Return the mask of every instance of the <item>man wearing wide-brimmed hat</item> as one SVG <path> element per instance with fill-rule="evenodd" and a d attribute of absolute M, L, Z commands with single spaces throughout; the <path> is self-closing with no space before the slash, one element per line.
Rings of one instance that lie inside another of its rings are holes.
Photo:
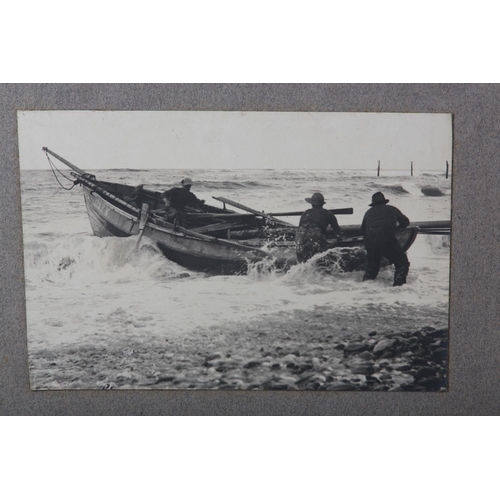
<path fill-rule="evenodd" d="M 410 221 L 399 209 L 388 204 L 389 200 L 380 192 L 376 192 L 372 197 L 371 207 L 364 216 L 361 228 L 361 232 L 364 236 L 365 245 L 367 253 L 367 266 L 363 280 L 371 280 L 376 279 L 380 269 L 382 256 L 386 258 L 395 265 L 394 286 L 402 285 L 406 283 L 406 279 L 409 269 L 409 262 L 405 253 L 402 249 L 395 235 L 397 229 L 404 229 L 409 225 Z"/>
<path fill-rule="evenodd" d="M 162 198 L 165 206 L 161 209 L 152 212 L 158 214 L 163 213 L 168 221 L 176 220 L 184 228 L 187 224 L 186 207 L 189 207 L 190 210 L 199 211 L 203 209 L 204 201 L 197 198 L 191 191 L 192 183 L 191 179 L 186 177 L 181 182 L 182 187 L 175 187 L 163 193 Z"/>
<path fill-rule="evenodd" d="M 334 233 L 337 238 L 342 238 L 342 231 L 334 214 L 323 208 L 325 201 L 322 193 L 314 193 L 311 198 L 306 198 L 305 201 L 311 204 L 312 208 L 307 210 L 302 214 L 297 232 L 295 238 L 297 259 L 301 262 L 305 262 L 316 254 L 326 251 L 328 248 L 326 233 L 328 226 L 331 226 Z"/>

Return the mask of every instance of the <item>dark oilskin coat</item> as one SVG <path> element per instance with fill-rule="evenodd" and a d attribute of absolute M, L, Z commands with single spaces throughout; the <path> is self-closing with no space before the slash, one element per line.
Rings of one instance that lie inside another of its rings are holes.
<path fill-rule="evenodd" d="M 318 206 L 307 210 L 302 214 L 297 232 L 295 237 L 297 259 L 301 262 L 305 262 L 316 254 L 326 251 L 328 246 L 326 235 L 327 226 L 331 226 L 335 234 L 340 235 L 342 232 L 340 227 L 334 214 L 323 208 Z"/>
<path fill-rule="evenodd" d="M 395 236 L 396 228 L 404 229 L 409 225 L 410 221 L 399 209 L 390 205 L 382 204 L 375 204 L 372 208 L 367 211 L 362 222 L 361 231 L 364 236 L 365 245 L 367 253 L 367 265 L 364 280 L 376 279 L 380 269 L 382 256 L 386 258 L 395 265 L 394 285 L 397 286 L 406 283 L 406 279 L 409 269 L 409 262 L 405 254 Z"/>
<path fill-rule="evenodd" d="M 197 208 L 201 208 L 202 202 L 195 195 L 186 189 L 182 188 L 175 187 L 165 192 L 163 196 L 169 201 L 172 208 L 179 209 L 183 209 L 187 206 Z"/>
<path fill-rule="evenodd" d="M 170 205 L 166 212 L 166 217 L 168 221 L 177 221 L 178 224 L 183 227 L 187 227 L 187 216 L 185 212 L 185 208 L 188 207 L 201 209 L 203 206 L 203 202 L 196 197 L 193 193 L 183 188 L 176 187 L 164 192 L 163 197 L 169 201 Z"/>

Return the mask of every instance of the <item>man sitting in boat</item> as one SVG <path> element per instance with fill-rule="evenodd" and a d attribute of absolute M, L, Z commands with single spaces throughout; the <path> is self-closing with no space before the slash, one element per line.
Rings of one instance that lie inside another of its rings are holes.
<path fill-rule="evenodd" d="M 326 251 L 329 247 L 326 237 L 326 231 L 330 225 L 337 240 L 342 238 L 343 234 L 335 216 L 333 213 L 323 208 L 325 201 L 322 193 L 314 193 L 311 198 L 306 198 L 305 201 L 311 204 L 312 208 L 307 210 L 302 214 L 297 232 L 295 238 L 297 258 L 299 262 L 305 262 L 313 256 L 319 253 Z"/>
<path fill-rule="evenodd" d="M 153 212 L 157 214 L 165 214 L 167 221 L 176 221 L 181 227 L 186 227 L 187 222 L 186 209 L 199 212 L 203 210 L 204 204 L 204 200 L 200 200 L 191 192 L 192 182 L 190 178 L 184 178 L 181 182 L 182 187 L 175 187 L 164 192 L 162 197 L 165 207 L 159 210 Z"/>
<path fill-rule="evenodd" d="M 389 200 L 384 197 L 383 193 L 377 192 L 372 197 L 371 207 L 364 216 L 361 228 L 367 253 L 367 266 L 363 281 L 376 279 L 380 269 L 382 256 L 386 258 L 395 265 L 394 286 L 399 286 L 405 284 L 407 275 L 409 271 L 409 262 L 395 235 L 397 229 L 404 229 L 409 225 L 410 221 L 400 210 L 395 207 L 388 205 Z"/>

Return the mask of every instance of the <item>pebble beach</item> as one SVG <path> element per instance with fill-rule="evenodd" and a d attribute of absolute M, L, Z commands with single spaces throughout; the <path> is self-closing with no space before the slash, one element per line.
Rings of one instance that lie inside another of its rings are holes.
<path fill-rule="evenodd" d="M 32 349 L 30 353 L 30 369 L 33 389 L 157 389 L 284 390 L 385 391 L 445 391 L 447 387 L 448 318 L 437 308 L 418 309 L 419 316 L 425 312 L 425 319 L 414 316 L 417 311 L 406 306 L 398 308 L 361 308 L 354 316 L 321 306 L 312 311 L 297 311 L 291 314 L 269 315 L 248 324 L 227 324 L 222 328 L 199 328 L 181 339 L 147 342 L 131 341 L 125 347 L 123 341 L 109 342 L 105 346 L 98 343 L 60 346 L 56 349 Z"/>

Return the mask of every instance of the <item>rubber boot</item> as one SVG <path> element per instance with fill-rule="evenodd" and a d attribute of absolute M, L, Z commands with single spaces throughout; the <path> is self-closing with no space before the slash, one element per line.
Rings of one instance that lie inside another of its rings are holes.
<path fill-rule="evenodd" d="M 404 284 L 406 284 L 406 278 L 409 271 L 409 265 L 409 264 L 396 269 L 394 277 L 394 282 L 393 286 L 400 286 Z"/>

